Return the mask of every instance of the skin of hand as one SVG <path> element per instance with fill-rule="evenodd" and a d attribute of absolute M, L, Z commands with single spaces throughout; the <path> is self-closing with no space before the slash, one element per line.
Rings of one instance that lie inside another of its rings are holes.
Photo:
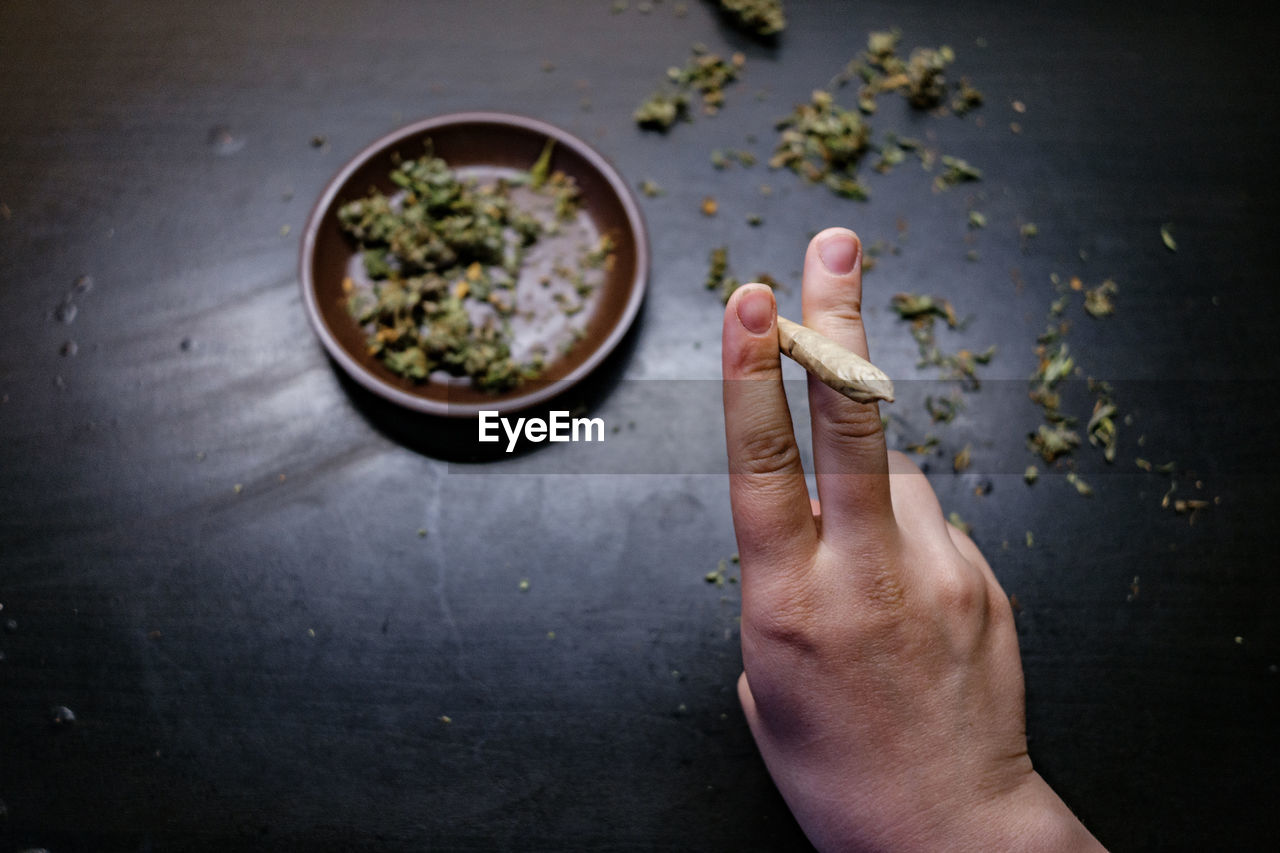
<path fill-rule="evenodd" d="M 1026 743 L 1023 678 L 1011 606 L 974 541 L 945 521 L 936 496 L 921 470 L 903 454 L 887 452 L 877 405 L 851 401 L 809 376 L 808 391 L 818 501 L 809 497 L 781 380 L 774 296 L 766 286 L 753 284 L 738 288 L 727 305 L 723 333 L 724 402 L 732 509 L 742 569 L 742 647 L 744 671 L 738 685 L 745 716 L 771 775 L 808 838 L 821 850 L 1057 851 L 1103 849 L 1032 767 Z M 830 228 L 813 237 L 805 256 L 802 293 L 804 323 L 867 358 L 868 350 L 861 314 L 861 245 L 852 230 Z"/>

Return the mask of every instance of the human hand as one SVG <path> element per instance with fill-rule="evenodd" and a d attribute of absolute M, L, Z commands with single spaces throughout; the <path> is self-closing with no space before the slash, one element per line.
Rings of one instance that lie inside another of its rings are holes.
<path fill-rule="evenodd" d="M 738 687 L 745 715 L 771 775 L 808 838 L 821 850 L 1096 850 L 1102 848 L 1033 769 L 1026 744 L 1023 681 L 1011 606 L 974 541 L 945 521 L 933 490 L 917 466 L 900 453 L 887 453 L 877 405 L 852 402 L 809 376 L 808 390 L 818 501 L 811 504 L 782 386 L 774 295 L 763 285 L 746 285 L 734 293 L 726 308 L 723 333 L 724 402 L 732 508 L 742 568 L 742 674 Z M 814 237 L 805 256 L 802 292 L 804 323 L 866 358 L 868 352 L 861 316 L 861 247 L 853 232 L 832 227 Z"/>

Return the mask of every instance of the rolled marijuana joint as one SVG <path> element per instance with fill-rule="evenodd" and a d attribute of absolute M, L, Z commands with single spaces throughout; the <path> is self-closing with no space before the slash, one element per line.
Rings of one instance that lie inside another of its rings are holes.
<path fill-rule="evenodd" d="M 893 384 L 887 375 L 867 360 L 817 332 L 778 315 L 777 320 L 780 350 L 834 390 L 857 402 L 870 403 L 879 400 L 894 402 Z"/>

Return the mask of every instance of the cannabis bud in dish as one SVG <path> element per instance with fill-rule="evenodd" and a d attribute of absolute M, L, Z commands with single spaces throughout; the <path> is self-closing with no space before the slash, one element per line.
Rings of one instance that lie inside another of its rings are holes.
<path fill-rule="evenodd" d="M 521 300 L 521 292 L 542 285 L 565 316 L 581 313 L 612 260 L 613 244 L 607 235 L 588 240 L 577 225 L 582 203 L 574 178 L 550 169 L 553 147 L 551 140 L 528 171 L 512 170 L 482 181 L 453 168 L 434 154 L 429 140 L 421 157 L 400 161 L 388 176 L 398 190 L 390 194 L 377 190 L 338 209 L 340 228 L 360 245 L 363 274 L 343 281 L 349 311 L 366 333 L 369 352 L 394 373 L 416 382 L 425 381 L 436 371 L 470 379 L 474 387 L 499 394 L 541 374 L 549 354 L 543 349 L 516 354 L 511 323 L 519 316 L 532 321 L 537 310 Z M 530 283 L 529 260 L 540 251 L 549 272 Z M 566 352 L 582 333 L 578 326 L 560 346 Z"/>

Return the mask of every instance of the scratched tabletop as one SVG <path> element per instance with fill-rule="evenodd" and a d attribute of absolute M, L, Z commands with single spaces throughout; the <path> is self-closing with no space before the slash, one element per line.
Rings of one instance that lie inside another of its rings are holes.
<path fill-rule="evenodd" d="M 786 2 L 787 28 L 765 40 L 739 30 L 709 2 L 659 0 L 109 3 L 9 0 L 0 18 L 0 851 L 332 850 L 793 851 L 807 844 L 764 769 L 737 703 L 740 594 L 719 405 L 721 296 L 704 286 L 717 247 L 738 281 L 773 276 L 782 313 L 799 318 L 799 266 L 808 237 L 830 224 L 855 228 L 866 249 L 864 309 L 873 359 L 896 381 L 899 401 L 882 407 L 890 445 L 914 454 L 956 523 L 968 525 L 1014 604 L 1027 684 L 1029 745 L 1035 766 L 1112 850 L 1274 850 L 1280 745 L 1280 580 L 1275 553 L 1277 367 L 1280 69 L 1265 48 L 1269 27 L 1256 4 Z M 421 118 L 470 110 L 504 111 L 545 121 L 587 142 L 625 178 L 646 220 L 652 261 L 643 308 L 617 351 L 554 408 L 603 420 L 603 442 L 477 447 L 474 420 L 419 416 L 372 395 L 329 358 L 309 324 L 298 280 L 299 239 L 327 181 L 372 140 Z M 896 91 L 878 96 L 856 201 L 771 164 L 781 120 L 820 89 L 854 109 L 863 78 L 846 73 L 873 33 L 894 30 L 903 58 L 915 47 L 951 47 L 942 104 L 916 110 Z M 693 92 L 687 118 L 664 132 L 638 128 L 632 113 L 698 50 L 743 61 L 714 115 Z M 1079 445 L 1048 460 L 1028 437 L 1066 424 Z M 914 324 L 894 310 L 895 293 L 951 306 Z M 801 373 L 788 367 L 788 389 L 800 432 L 808 425 Z M 1033 397 L 1048 364 L 1057 372 L 1055 407 Z M 962 77 L 983 94 L 979 106 L 950 105 Z"/>

